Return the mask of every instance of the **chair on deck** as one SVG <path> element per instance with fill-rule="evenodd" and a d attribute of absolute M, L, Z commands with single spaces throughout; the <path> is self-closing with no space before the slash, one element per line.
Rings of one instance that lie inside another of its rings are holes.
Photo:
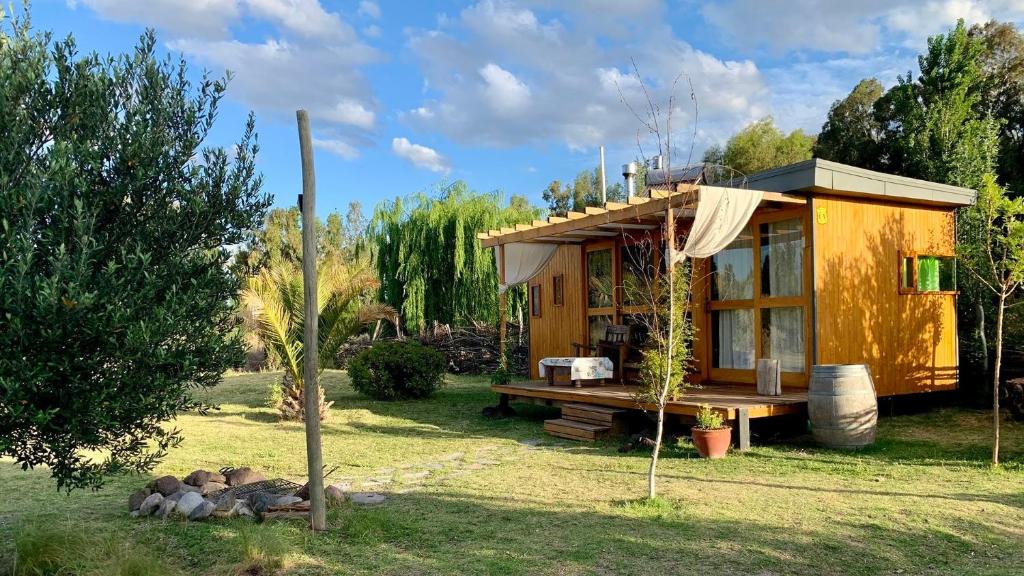
<path fill-rule="evenodd" d="M 626 384 L 625 368 L 631 354 L 633 337 L 631 325 L 608 325 L 603 338 L 594 345 L 584 344 L 573 342 L 574 356 L 579 357 L 583 356 L 606 357 L 612 360 L 615 375 L 620 384 Z M 588 354 L 582 354 L 582 350 L 587 350 Z"/>

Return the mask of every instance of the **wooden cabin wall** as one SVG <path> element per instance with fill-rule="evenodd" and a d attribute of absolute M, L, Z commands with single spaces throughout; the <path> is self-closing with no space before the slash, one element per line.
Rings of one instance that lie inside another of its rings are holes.
<path fill-rule="evenodd" d="M 899 294 L 899 255 L 901 251 L 938 256 L 953 256 L 955 243 L 954 214 L 950 209 L 884 204 L 848 198 L 816 197 L 812 202 L 815 308 L 816 364 L 863 363 L 869 364 L 879 397 L 956 388 L 957 382 L 956 296 L 952 294 Z"/>
<path fill-rule="evenodd" d="M 537 317 L 531 315 L 529 321 L 530 353 L 530 378 L 538 379 L 538 362 L 545 357 L 561 357 L 573 355 L 572 342 L 586 342 L 586 336 L 582 328 L 585 324 L 585 315 L 583 289 L 583 271 L 581 249 L 579 245 L 562 245 L 541 272 L 527 284 L 530 287 L 539 285 L 541 296 L 541 315 Z M 553 288 L 554 276 L 563 275 L 564 304 L 555 307 L 553 299 Z"/>

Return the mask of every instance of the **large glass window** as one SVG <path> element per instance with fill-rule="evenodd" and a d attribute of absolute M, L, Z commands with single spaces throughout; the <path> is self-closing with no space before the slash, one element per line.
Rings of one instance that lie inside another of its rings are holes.
<path fill-rule="evenodd" d="M 751 229 L 745 228 L 735 240 L 711 258 L 712 286 L 712 299 L 717 300 L 745 300 L 753 298 L 753 239 Z"/>
<path fill-rule="evenodd" d="M 762 332 L 761 341 L 763 352 L 762 357 L 776 359 L 780 361 L 782 371 L 789 372 L 805 372 L 805 347 L 803 307 L 781 307 L 779 308 L 766 308 L 761 310 L 761 328 Z"/>
<path fill-rule="evenodd" d="M 777 297 L 798 296 L 802 295 L 803 275 L 803 224 L 800 218 L 760 224 L 760 245 L 761 295 L 768 297 Z"/>
<path fill-rule="evenodd" d="M 712 311 L 712 366 L 716 368 L 737 369 L 753 369 L 755 364 L 754 327 L 754 311 L 750 309 Z"/>
<path fill-rule="evenodd" d="M 623 245 L 621 249 L 622 303 L 626 306 L 639 306 L 650 305 L 654 277 L 653 250 L 650 242 L 642 242 L 637 244 Z"/>
<path fill-rule="evenodd" d="M 588 307 L 593 308 L 609 307 L 613 306 L 613 287 L 614 283 L 612 263 L 612 249 L 607 249 L 591 251 L 587 253 L 588 289 Z"/>

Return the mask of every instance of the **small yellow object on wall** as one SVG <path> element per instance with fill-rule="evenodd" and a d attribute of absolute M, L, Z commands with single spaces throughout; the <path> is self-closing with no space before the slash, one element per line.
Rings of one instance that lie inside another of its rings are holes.
<path fill-rule="evenodd" d="M 828 224 L 828 216 L 826 207 L 822 206 L 816 208 L 816 220 L 818 224 L 823 225 Z"/>

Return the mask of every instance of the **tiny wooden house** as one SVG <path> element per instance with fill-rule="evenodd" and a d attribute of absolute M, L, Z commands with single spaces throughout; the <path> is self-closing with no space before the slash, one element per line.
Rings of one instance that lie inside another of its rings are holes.
<path fill-rule="evenodd" d="M 756 206 L 735 238 L 715 254 L 695 261 L 691 314 L 696 328 L 694 382 L 754 386 L 756 360 L 770 357 L 780 361 L 784 389 L 806 389 L 812 364 L 868 364 L 879 396 L 947 390 L 957 387 L 957 347 L 955 239 L 955 210 L 974 201 L 974 191 L 813 159 L 751 176 L 742 190 L 731 189 L 734 199 L 759 191 Z M 662 240 L 666 209 L 678 210 L 677 229 L 684 235 L 691 230 L 701 202 L 714 187 L 670 183 L 695 193 L 666 195 L 657 191 L 616 204 L 480 235 L 482 243 L 502 253 L 513 246 L 543 245 L 509 283 L 525 279 L 529 287 L 531 377 L 537 379 L 538 362 L 544 357 L 571 356 L 573 342 L 595 342 L 609 324 L 642 324 L 640 317 L 651 312 L 642 299 L 632 298 L 629 287 L 643 281 L 644 270 L 663 268 Z"/>

